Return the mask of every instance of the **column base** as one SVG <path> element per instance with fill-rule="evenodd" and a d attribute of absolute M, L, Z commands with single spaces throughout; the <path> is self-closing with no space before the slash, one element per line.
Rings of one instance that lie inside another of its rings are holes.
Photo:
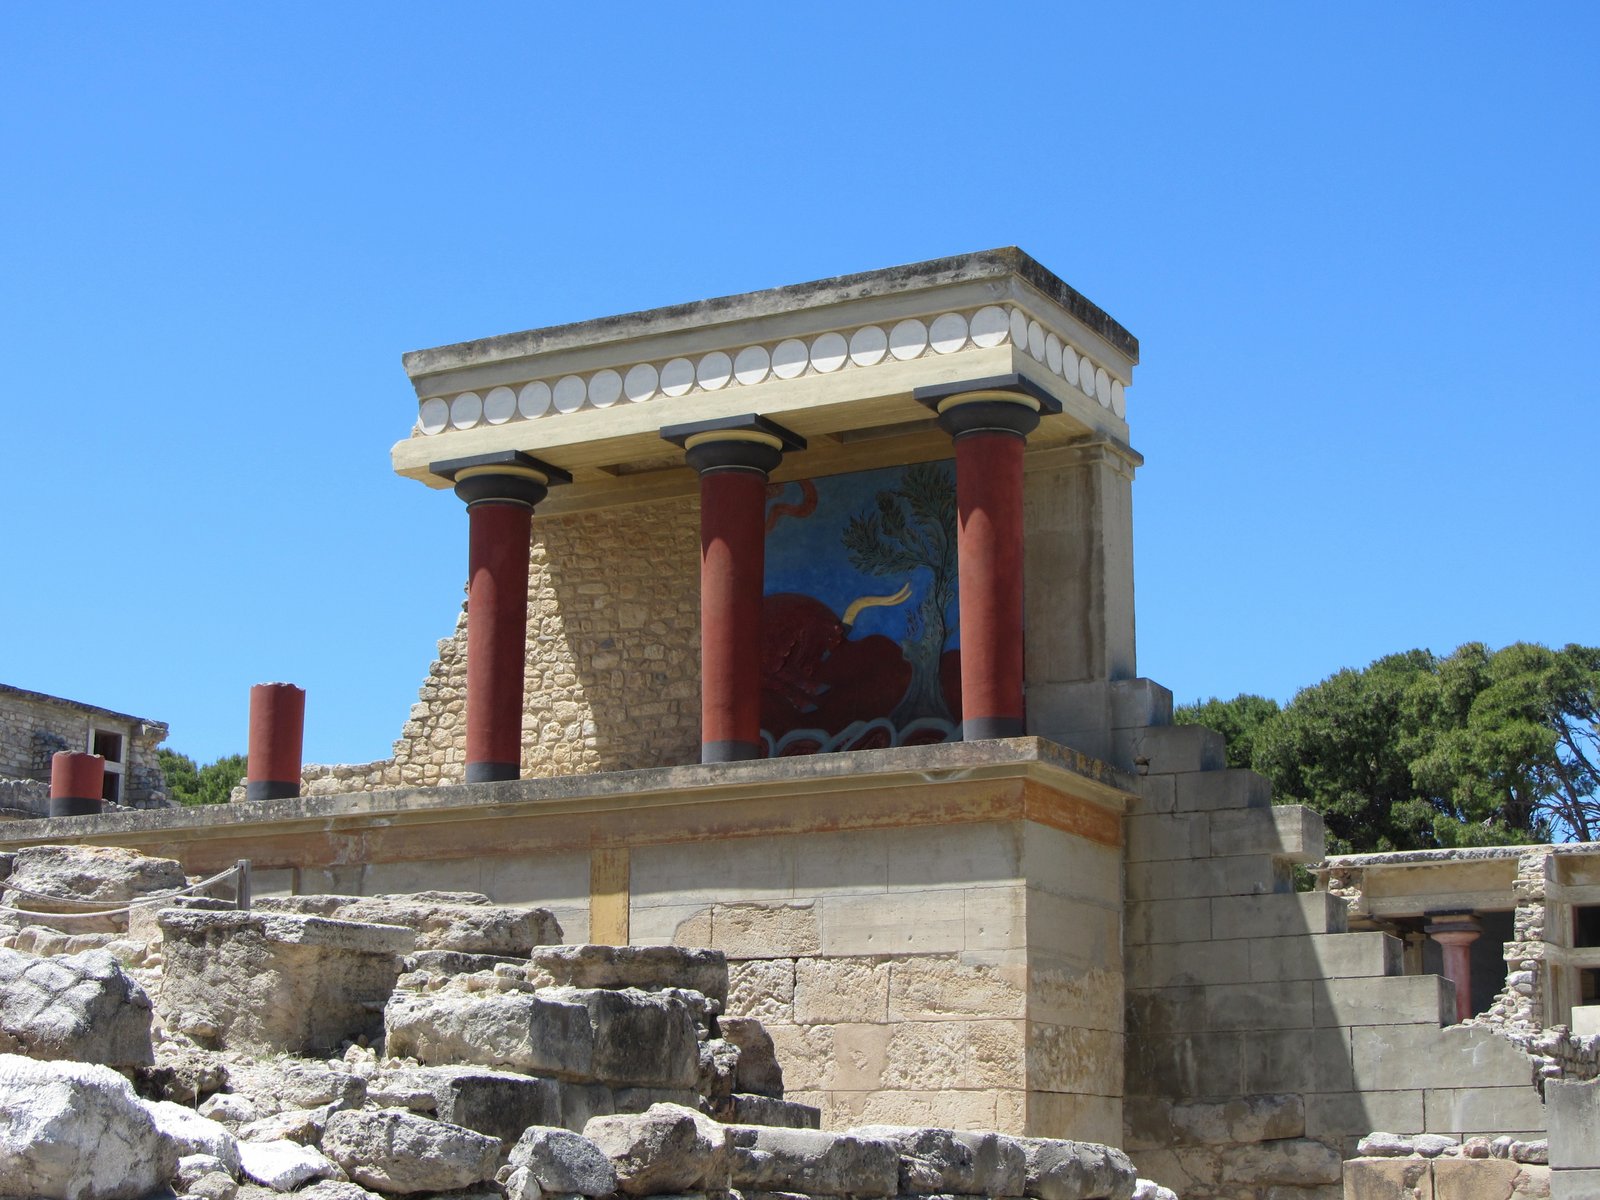
<path fill-rule="evenodd" d="M 294 798 L 300 796 L 300 785 L 298 781 L 293 782 L 269 780 L 246 780 L 246 800 L 255 801 Z"/>
<path fill-rule="evenodd" d="M 469 762 L 465 769 L 465 782 L 472 783 L 497 782 L 520 779 L 520 762 Z"/>
<path fill-rule="evenodd" d="M 1022 717 L 975 717 L 963 719 L 961 728 L 963 741 L 998 739 L 1021 737 L 1025 735 L 1025 724 Z"/>
<path fill-rule="evenodd" d="M 103 810 L 102 801 L 98 798 L 64 797 L 50 797 L 48 813 L 51 818 L 85 815 L 100 815 Z"/>
<path fill-rule="evenodd" d="M 712 742 L 703 742 L 701 762 L 706 764 L 761 759 L 764 755 L 764 747 L 762 743 L 734 740 L 723 740 Z"/>

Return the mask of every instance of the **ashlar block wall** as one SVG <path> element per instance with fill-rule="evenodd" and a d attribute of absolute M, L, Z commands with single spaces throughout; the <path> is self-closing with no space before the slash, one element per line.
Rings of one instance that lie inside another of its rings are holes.
<path fill-rule="evenodd" d="M 1544 1136 L 1545 1116 L 1530 1057 L 1482 1025 L 1452 1025 L 1454 986 L 1437 976 L 1402 976 L 1400 941 L 1380 932 L 1347 932 L 1344 901 L 1326 892 L 1294 893 L 1291 864 L 1323 856 L 1321 818 L 1301 807 L 1272 807 L 1268 781 L 1248 771 L 1225 769 L 1221 736 L 1203 728 L 1167 726 L 1143 730 L 1132 747 L 1141 771 L 1137 801 L 1127 819 L 1128 1045 L 1124 1144 L 1142 1172 L 1193 1200 L 1211 1197 L 1333 1200 L 1341 1195 L 1341 1163 L 1368 1132 Z"/>

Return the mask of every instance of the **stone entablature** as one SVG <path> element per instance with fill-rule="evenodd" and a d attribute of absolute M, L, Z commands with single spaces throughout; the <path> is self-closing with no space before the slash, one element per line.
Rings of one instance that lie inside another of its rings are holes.
<path fill-rule="evenodd" d="M 1127 448 L 1124 390 L 1132 381 L 1138 343 L 1126 330 L 1021 251 L 1010 248 L 409 353 L 403 359 L 420 401 L 412 436 L 392 450 L 396 472 L 443 487 L 432 463 L 508 448 L 537 455 L 573 473 L 574 488 L 559 491 L 541 511 L 585 506 L 621 489 L 634 491 L 683 465 L 660 441 L 660 427 L 757 411 L 820 443 L 773 476 L 788 479 L 864 466 L 948 456 L 949 451 L 910 394 L 918 388 L 1020 373 L 1057 398 L 1064 414 L 1041 431 L 1040 446 L 1098 437 Z"/>
<path fill-rule="evenodd" d="M 8 784 L 0 793 L 0 806 L 46 815 L 35 783 L 49 789 L 52 756 L 58 751 L 95 752 L 96 733 L 120 739 L 121 760 L 108 765 L 108 772 L 119 777 L 117 802 L 129 808 L 161 807 L 167 803 L 165 780 L 156 757 L 156 749 L 169 733 L 165 723 L 0 683 L 0 783 Z"/>

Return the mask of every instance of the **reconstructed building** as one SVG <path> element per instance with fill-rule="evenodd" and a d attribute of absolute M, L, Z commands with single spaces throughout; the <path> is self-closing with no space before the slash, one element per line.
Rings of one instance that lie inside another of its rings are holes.
<path fill-rule="evenodd" d="M 98 754 L 105 760 L 103 801 L 131 808 L 162 807 L 166 802 L 166 784 L 155 753 L 169 731 L 164 723 L 42 693 L 0 684 L 0 814 L 13 817 L 48 816 L 52 755 L 63 750 Z"/>
<path fill-rule="evenodd" d="M 1566 1006 L 1534 1013 L 1525 1037 L 1509 1021 L 1460 1021 L 1458 991 L 1471 997 L 1462 936 L 1494 906 L 1419 899 L 1375 925 L 1377 864 L 1367 866 L 1369 908 L 1343 898 L 1360 864 L 1335 861 L 1335 887 L 1297 894 L 1293 866 L 1323 860 L 1320 818 L 1298 807 L 1274 807 L 1264 778 L 1225 767 L 1220 736 L 1171 722 L 1171 694 L 1137 675 L 1130 489 L 1141 460 L 1127 418 L 1138 344 L 1115 320 L 1014 248 L 407 354 L 405 366 L 417 394 L 411 434 L 393 448 L 394 469 L 462 502 L 470 594 L 388 762 L 308 770 L 301 798 L 0 831 L 0 847 L 68 835 L 179 857 L 191 872 L 252 860 L 257 891 L 383 893 L 446 887 L 552 908 L 570 941 L 704 945 L 724 950 L 733 964 L 732 1010 L 761 1017 L 779 1045 L 791 1096 L 818 1106 L 833 1127 L 874 1121 L 996 1129 L 1124 1144 L 1143 1172 L 1188 1196 L 1319 1199 L 1340 1195 L 1344 1161 L 1371 1132 L 1543 1136 L 1545 1080 L 1595 1074 L 1594 1043 L 1546 1028 L 1547 1017 L 1568 1012 L 1586 968 L 1578 946 L 1543 955 Z M 1600 847 L 1548 857 L 1586 886 Z M 1536 957 L 1534 927 L 1519 916 L 1517 958 Z"/>

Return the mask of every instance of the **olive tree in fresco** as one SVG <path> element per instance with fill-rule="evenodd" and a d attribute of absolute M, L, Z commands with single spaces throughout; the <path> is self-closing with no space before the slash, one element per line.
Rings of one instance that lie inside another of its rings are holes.
<path fill-rule="evenodd" d="M 923 567 L 931 574 L 931 583 L 916 611 L 908 615 L 907 633 L 901 649 L 914 670 L 906 692 L 889 717 L 898 727 L 925 716 L 955 721 L 946 704 L 940 680 L 940 660 L 951 635 L 950 617 L 957 595 L 956 502 L 953 480 L 945 464 L 918 464 L 905 469 L 896 488 L 878 491 L 873 506 L 852 518 L 843 533 L 843 544 L 855 569 L 875 575 L 903 578 Z"/>

